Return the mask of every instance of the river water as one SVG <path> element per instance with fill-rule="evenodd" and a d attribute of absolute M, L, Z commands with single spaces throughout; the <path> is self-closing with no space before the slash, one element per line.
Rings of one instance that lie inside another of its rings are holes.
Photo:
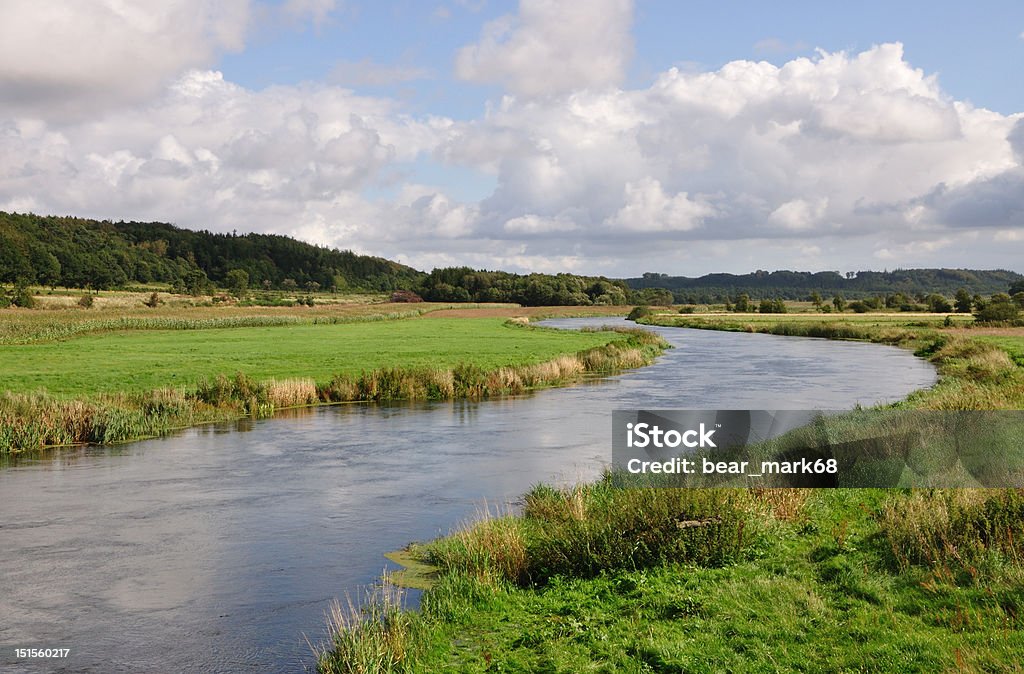
<path fill-rule="evenodd" d="M 595 478 L 611 457 L 611 412 L 615 409 L 840 409 L 895 400 L 936 381 L 932 367 L 903 350 L 880 345 L 738 333 L 658 328 L 675 347 L 649 367 L 564 388 L 494 400 L 385 405 L 339 405 L 187 430 L 172 436 L 117 446 L 73 449 L 8 460 L 0 472 L 0 671 L 189 672 L 301 671 L 313 663 L 309 644 L 324 637 L 324 615 L 333 597 L 357 596 L 389 565 L 382 553 L 445 533 L 486 503 L 505 504 L 538 482 L 571 482 Z M 14 647 L 70 648 L 66 660 L 13 660 Z M 620 323 L 622 319 L 562 319 L 545 322 L 563 328 Z"/>

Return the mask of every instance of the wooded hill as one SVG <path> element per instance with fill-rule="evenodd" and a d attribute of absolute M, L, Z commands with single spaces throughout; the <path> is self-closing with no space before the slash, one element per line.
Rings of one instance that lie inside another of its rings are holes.
<path fill-rule="evenodd" d="M 839 294 L 848 299 L 854 299 L 899 293 L 912 298 L 934 293 L 951 297 L 962 287 L 972 295 L 990 295 L 994 293 L 1005 293 L 1011 284 L 1024 280 L 1024 276 L 1015 272 L 1003 270 L 938 269 L 898 269 L 884 272 L 870 271 L 851 272 L 844 276 L 836 272 L 757 271 L 749 274 L 737 275 L 722 273 L 710 274 L 699 277 L 672 276 L 649 272 L 638 278 L 625 279 L 628 286 L 633 289 L 662 288 L 670 290 L 677 302 L 697 304 L 723 302 L 745 293 L 752 299 L 780 298 L 794 300 L 806 299 L 813 291 L 826 298 Z"/>
<path fill-rule="evenodd" d="M 183 229 L 164 223 L 114 222 L 68 217 L 48 217 L 0 212 L 0 282 L 105 289 L 150 282 L 201 284 L 205 279 L 222 286 L 229 270 L 244 269 L 253 288 L 292 286 L 308 288 L 312 282 L 322 289 L 390 290 L 415 286 L 424 275 L 419 271 L 388 260 L 309 244 L 286 236 L 258 234 L 223 234 Z"/>
<path fill-rule="evenodd" d="M 937 293 L 951 298 L 961 287 L 974 296 L 1006 292 L 1010 285 L 1024 280 L 1022 275 L 1004 270 L 923 269 L 882 272 L 861 271 L 843 276 L 836 272 L 758 271 L 747 275 L 711 274 L 697 278 L 648 273 L 639 278 L 623 280 L 567 274 L 517 274 L 460 267 L 436 269 L 428 274 L 388 260 L 310 244 L 286 236 L 263 234 L 225 234 L 188 230 L 164 223 L 120 222 L 0 212 L 0 283 L 107 289 L 154 282 L 170 284 L 182 292 L 209 292 L 211 284 L 227 287 L 229 271 L 243 270 L 251 289 L 392 291 L 399 289 L 415 291 L 428 300 L 448 302 L 513 302 L 528 306 L 610 304 L 721 303 L 745 294 L 751 299 L 805 299 L 814 292 L 826 298 L 841 293 L 847 300 L 900 293 L 911 298 Z"/>

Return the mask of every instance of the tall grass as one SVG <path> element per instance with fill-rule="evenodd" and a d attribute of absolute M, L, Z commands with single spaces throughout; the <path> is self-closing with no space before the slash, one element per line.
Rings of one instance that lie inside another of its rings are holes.
<path fill-rule="evenodd" d="M 987 490 L 983 489 L 957 489 L 919 491 L 889 499 L 879 516 L 881 530 L 892 551 L 892 558 L 901 571 L 913 566 L 922 566 L 961 582 L 977 582 L 1007 568 L 1024 571 L 1024 489 Z"/>
<path fill-rule="evenodd" d="M 520 585 L 546 584 L 555 575 L 590 577 L 609 571 L 641 569 L 675 561 L 713 567 L 737 558 L 755 541 L 747 522 L 744 496 L 728 490 L 622 489 L 614 486 L 610 475 L 599 482 L 564 490 L 539 485 L 525 496 L 522 517 L 496 516 L 487 511 L 474 523 L 422 548 L 425 560 L 446 572 L 464 573 L 478 580 L 509 582 Z"/>
<path fill-rule="evenodd" d="M 369 593 L 363 602 L 357 603 L 348 598 L 345 604 L 336 601 L 332 604 L 328 618 L 329 644 L 315 648 L 318 670 L 324 674 L 368 674 L 382 672 L 411 672 L 410 646 L 413 617 L 403 610 L 402 590 L 390 583 L 385 573 L 383 582 Z"/>

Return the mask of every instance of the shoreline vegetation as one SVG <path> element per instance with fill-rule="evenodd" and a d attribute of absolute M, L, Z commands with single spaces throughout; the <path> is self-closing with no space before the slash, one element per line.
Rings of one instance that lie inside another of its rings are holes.
<path fill-rule="evenodd" d="M 258 377 L 245 373 L 196 376 L 194 384 L 133 390 L 103 390 L 104 379 L 88 373 L 64 385 L 73 393 L 4 391 L 0 396 L 0 454 L 59 446 L 116 443 L 157 436 L 191 426 L 246 417 L 264 418 L 281 409 L 342 402 L 476 398 L 512 394 L 571 382 L 589 374 L 602 374 L 647 364 L 668 345 L 658 337 L 640 329 L 619 328 L 615 334 L 595 331 L 576 335 L 528 326 L 528 317 L 504 321 L 499 318 L 477 319 L 465 335 L 450 328 L 471 318 L 450 318 L 428 323 L 401 320 L 439 310 L 457 310 L 472 318 L 475 308 L 442 304 L 401 312 L 312 316 L 240 316 L 193 319 L 182 317 L 127 317 L 79 322 L 69 329 L 53 321 L 8 324 L 0 336 L 0 349 L 48 348 L 51 344 L 72 349 L 63 356 L 79 362 L 86 356 L 77 348 L 88 334 L 101 333 L 97 339 L 121 338 L 112 348 L 119 350 L 140 331 L 148 331 L 140 345 L 150 345 L 166 331 L 196 330 L 205 341 L 217 334 L 234 341 L 245 337 L 246 328 L 273 328 L 270 333 L 257 335 L 252 339 L 305 339 L 310 336 L 272 332 L 294 326 L 346 325 L 353 330 L 331 335 L 337 339 L 349 338 L 359 325 L 389 321 L 388 332 L 412 332 L 404 339 L 429 338 L 437 348 L 450 348 L 448 356 L 414 352 L 391 354 L 391 359 L 403 364 L 369 368 L 346 361 L 348 369 L 316 377 Z M 482 346 L 467 347 L 465 342 L 485 327 L 495 346 L 490 352 Z M 363 335 L 368 353 L 381 344 L 381 330 Z M 181 335 L 171 333 L 175 349 L 171 355 L 186 354 Z M 48 352 L 25 356 L 30 362 L 53 361 Z M 492 353 L 508 341 L 513 356 L 499 357 Z M 515 307 L 498 305 L 485 310 L 514 313 Z M 540 308 L 526 314 L 544 315 Z M 300 360 L 308 355 L 304 350 L 296 355 Z M 283 341 L 274 346 L 280 353 Z M 518 334 L 529 338 L 512 340 Z"/>
<path fill-rule="evenodd" d="M 609 474 L 601 480 L 564 489 L 539 485 L 525 495 L 517 511 L 487 509 L 448 536 L 388 555 L 407 568 L 385 577 L 360 601 L 336 606 L 329 617 L 328 638 L 316 651 L 320 672 L 545 671 L 555 672 L 808 671 L 1021 671 L 1024 658 L 1024 489 L 618 489 Z M 1024 373 L 1019 358 L 1024 342 L 1022 330 L 971 329 L 943 317 L 843 316 L 685 316 L 651 313 L 639 322 L 659 325 L 878 342 L 907 348 L 936 365 L 941 378 L 932 388 L 915 392 L 892 408 L 950 410 L 1024 408 Z M 425 588 L 418 611 L 403 609 L 401 586 Z"/>

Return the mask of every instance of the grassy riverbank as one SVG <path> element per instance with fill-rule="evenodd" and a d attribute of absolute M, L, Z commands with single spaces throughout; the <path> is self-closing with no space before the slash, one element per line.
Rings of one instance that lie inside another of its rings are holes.
<path fill-rule="evenodd" d="M 949 671 L 968 672 L 1020 671 L 1024 660 L 1024 494 L 1019 490 L 616 490 L 606 481 L 565 490 L 537 487 L 526 495 L 521 514 L 489 514 L 447 538 L 411 548 L 409 555 L 435 568 L 419 612 L 401 612 L 389 584 L 378 590 L 361 616 L 351 611 L 336 611 L 334 634 L 318 661 L 323 672 L 483 672 Z M 821 320 L 781 316 L 755 322 L 729 317 L 656 317 L 649 320 L 697 327 L 877 341 L 910 348 L 939 367 L 940 383 L 901 402 L 904 407 L 943 409 L 1017 408 L 1024 406 L 1024 374 L 1010 355 L 1024 338 L 1016 333 L 943 329 L 942 322 L 879 317 L 872 321 Z"/>
<path fill-rule="evenodd" d="M 115 442 L 155 435 L 184 426 L 248 415 L 264 416 L 279 408 L 330 402 L 399 399 L 440 399 L 513 393 L 572 380 L 588 372 L 603 372 L 647 363 L 663 347 L 660 341 L 638 333 L 572 332 L 537 329 L 496 318 L 474 318 L 473 309 L 460 309 L 465 318 L 396 319 L 393 312 L 373 314 L 367 311 L 308 314 L 258 312 L 236 315 L 150 315 L 90 318 L 84 324 L 55 313 L 50 322 L 31 315 L 5 333 L 19 335 L 0 348 L 0 452 L 86 442 Z M 406 310 L 419 317 L 421 310 Z"/>

